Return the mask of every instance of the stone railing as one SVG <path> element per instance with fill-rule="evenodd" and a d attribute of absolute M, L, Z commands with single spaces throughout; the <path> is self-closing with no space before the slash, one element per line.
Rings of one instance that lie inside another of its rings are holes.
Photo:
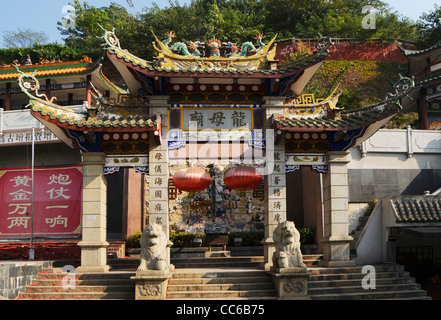
<path fill-rule="evenodd" d="M 409 159 L 415 154 L 441 154 L 441 131 L 423 130 L 418 130 L 412 129 L 410 126 L 405 129 L 381 129 L 370 138 L 361 144 L 359 147 L 362 157 L 364 157 L 369 153 L 401 153 L 406 154 Z"/>

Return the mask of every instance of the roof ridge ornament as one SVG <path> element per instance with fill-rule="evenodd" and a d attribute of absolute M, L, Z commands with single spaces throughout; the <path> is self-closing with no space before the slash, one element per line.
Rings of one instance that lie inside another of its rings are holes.
<path fill-rule="evenodd" d="M 112 31 L 109 31 L 105 29 L 99 24 L 98 25 L 105 33 L 103 34 L 105 35 L 97 38 L 104 39 L 105 41 L 105 43 L 101 45 L 106 48 L 111 47 L 116 47 L 120 49 L 121 49 L 120 42 L 118 38 L 115 33 L 115 28 L 112 28 Z"/>
<path fill-rule="evenodd" d="M 413 76 L 409 78 L 410 77 L 405 77 L 400 74 L 402 73 L 399 73 L 399 79 L 397 82 L 393 83 L 393 88 L 395 91 L 395 93 L 388 93 L 386 96 L 386 100 L 391 99 L 395 99 L 396 101 L 397 106 L 401 109 L 402 109 L 401 102 L 400 104 L 400 99 L 406 97 L 410 99 L 410 101 L 414 99 L 408 95 L 415 87 L 415 77 Z"/>
<path fill-rule="evenodd" d="M 169 70 L 188 70 L 221 71 L 225 70 L 248 71 L 267 69 L 269 64 L 275 62 L 276 46 L 274 42 L 277 36 L 276 34 L 266 45 L 262 42 L 264 35 L 258 32 L 255 38 L 259 46 L 255 47 L 252 42 L 245 42 L 241 47 L 240 52 L 238 46 L 234 43 L 229 42 L 223 43 L 215 37 L 212 37 L 207 43 L 198 41 L 185 43 L 183 42 L 178 42 L 172 45 L 172 40 L 177 35 L 172 31 L 166 33 L 167 39 L 160 41 L 152 29 L 152 32 L 156 40 L 153 45 L 158 54 L 154 59 L 156 60 L 155 65 L 162 69 Z M 198 51 L 201 48 L 205 48 L 205 44 L 209 49 L 209 55 L 205 57 L 205 52 Z"/>
<path fill-rule="evenodd" d="M 38 92 L 40 89 L 40 84 L 38 80 L 35 75 L 37 71 L 38 70 L 36 70 L 30 74 L 26 74 L 21 71 L 16 64 L 15 67 L 20 74 L 21 74 L 18 79 L 19 86 L 24 93 L 29 97 L 34 100 L 36 95 L 37 98 L 43 98 L 43 96 L 47 102 L 53 103 L 58 98 L 54 97 L 53 96 L 50 100 L 46 94 L 41 94 Z M 30 91 L 36 93 L 34 97 L 30 92 Z"/>
<path fill-rule="evenodd" d="M 326 37 L 319 34 L 319 40 L 315 43 L 314 48 L 314 53 L 317 52 L 329 53 L 329 48 L 335 44 L 332 41 L 331 37 Z"/>

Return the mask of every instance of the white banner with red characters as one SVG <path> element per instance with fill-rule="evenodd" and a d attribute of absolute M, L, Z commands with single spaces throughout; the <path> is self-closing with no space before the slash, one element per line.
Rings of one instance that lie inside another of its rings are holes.
<path fill-rule="evenodd" d="M 0 169 L 0 238 L 9 237 L 29 237 L 33 226 L 33 237 L 52 237 L 75 236 L 81 235 L 81 206 L 82 184 L 82 166 L 70 166 L 69 167 L 39 168 L 34 168 L 34 194 L 32 198 L 32 168 L 20 168 Z M 33 223 L 31 217 L 33 203 Z"/>

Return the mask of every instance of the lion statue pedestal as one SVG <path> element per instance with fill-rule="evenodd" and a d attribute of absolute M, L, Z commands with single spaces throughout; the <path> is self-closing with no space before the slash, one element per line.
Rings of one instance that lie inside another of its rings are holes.
<path fill-rule="evenodd" d="M 300 235 L 298 231 L 295 227 L 294 222 L 290 221 L 284 221 L 279 224 L 274 231 L 273 236 L 276 251 L 274 252 L 273 259 L 273 266 L 271 267 L 269 272 L 273 279 L 280 299 L 308 299 L 308 295 L 307 282 L 309 275 L 307 272 L 306 266 L 303 262 L 303 258 L 300 248 Z"/>
<path fill-rule="evenodd" d="M 130 278 L 136 281 L 135 290 L 135 300 L 164 300 L 166 297 L 166 292 L 168 281 L 174 270 L 174 266 L 169 263 L 169 258 L 168 249 L 172 244 L 168 239 L 160 224 L 153 223 L 155 224 L 148 225 L 143 232 L 140 241 L 141 245 L 140 264 L 134 277 Z"/>

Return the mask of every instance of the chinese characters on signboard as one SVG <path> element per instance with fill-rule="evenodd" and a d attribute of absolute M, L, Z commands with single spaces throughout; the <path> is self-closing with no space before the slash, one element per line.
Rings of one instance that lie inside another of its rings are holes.
<path fill-rule="evenodd" d="M 51 168 L 36 168 L 34 172 L 34 193 L 32 197 L 32 173 L 30 168 L 21 168 L 5 169 L 0 171 L 0 237 L 28 237 L 33 230 L 34 237 L 73 236 L 81 236 L 81 208 L 82 176 L 81 167 L 75 167 Z M 34 220 L 32 224 L 32 207 Z"/>
<path fill-rule="evenodd" d="M 252 129 L 252 113 L 251 109 L 210 109 L 184 109 L 183 116 L 183 129 L 191 129 L 191 128 L 200 130 L 209 128 L 214 130 L 221 129 Z"/>

